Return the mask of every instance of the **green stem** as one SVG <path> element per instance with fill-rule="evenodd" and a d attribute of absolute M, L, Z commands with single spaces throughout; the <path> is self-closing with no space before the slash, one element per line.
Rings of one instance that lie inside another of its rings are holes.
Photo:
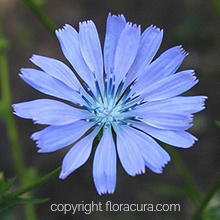
<path fill-rule="evenodd" d="M 7 47 L 7 43 L 3 36 L 2 28 L 1 25 L 1 21 L 0 24 L 0 57 L 1 89 L 1 93 L 2 97 L 1 104 L 1 113 L 6 124 L 8 136 L 9 136 L 9 139 L 12 149 L 16 168 L 19 174 L 19 178 L 22 183 L 22 181 L 25 175 L 25 169 L 24 160 L 22 156 L 21 148 L 20 147 L 17 129 L 12 112 L 11 103 L 11 96 L 10 87 L 9 72 L 7 58 L 6 53 Z"/>
<path fill-rule="evenodd" d="M 6 54 L 7 50 L 7 42 L 4 37 L 3 32 L 2 23 L 0 17 L 0 66 L 1 88 L 1 112 L 0 112 L 6 124 L 7 132 L 11 148 L 14 161 L 18 176 L 20 181 L 22 185 L 24 185 L 26 181 L 26 170 L 24 160 L 21 149 L 19 141 L 19 137 L 18 132 L 12 111 L 11 104 L 11 95 L 9 75 L 9 71 L 7 58 Z M 34 207 L 33 205 L 26 205 L 25 208 L 26 219 L 34 220 L 37 219 L 35 214 Z M 30 192 L 27 196 L 31 197 L 31 196 Z"/>
<path fill-rule="evenodd" d="M 206 194 L 200 205 L 196 210 L 194 216 L 193 215 L 192 220 L 201 220 L 205 209 L 206 208 L 213 197 L 219 189 L 220 187 L 220 176 L 219 174 L 215 181 L 212 185 L 208 192 Z"/>
<path fill-rule="evenodd" d="M 6 207 L 10 206 L 10 205 L 14 204 L 14 200 L 15 202 L 20 196 L 25 195 L 29 192 L 30 192 L 48 182 L 52 179 L 56 177 L 57 177 L 61 170 L 61 167 L 58 167 L 58 168 L 54 170 L 48 174 L 35 181 L 35 182 L 28 185 L 15 191 L 0 199 L 0 208 L 3 209 Z M 32 220 L 31 216 L 30 219 Z"/>
<path fill-rule="evenodd" d="M 17 198 L 17 197 L 22 195 L 39 187 L 48 182 L 52 179 L 56 177 L 57 177 L 61 170 L 61 167 L 58 167 L 58 168 L 54 170 L 48 174 L 42 177 L 33 183 L 10 194 L 8 198 L 10 199 L 14 199 Z"/>
<path fill-rule="evenodd" d="M 43 11 L 40 4 L 35 0 L 21 0 L 25 5 L 33 11 L 33 12 L 45 26 L 54 36 L 56 28 L 56 26 L 55 25 Z"/>
<path fill-rule="evenodd" d="M 190 199 L 196 207 L 201 200 L 202 198 L 201 192 L 199 190 L 197 185 L 196 184 L 194 179 L 188 169 L 183 162 L 181 158 L 176 152 L 174 148 L 167 148 L 172 158 L 174 165 L 176 168 L 178 172 L 182 177 L 185 182 L 186 188 L 188 191 L 189 193 L 187 194 L 192 196 L 191 197 Z"/>

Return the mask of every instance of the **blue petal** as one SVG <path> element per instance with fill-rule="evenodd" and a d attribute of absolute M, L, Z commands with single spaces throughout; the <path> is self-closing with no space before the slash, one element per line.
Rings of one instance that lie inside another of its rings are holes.
<path fill-rule="evenodd" d="M 135 87 L 139 91 L 157 82 L 166 77 L 174 74 L 182 63 L 187 54 L 180 45 L 167 50 L 162 54 L 154 61 L 142 71 L 142 73 L 136 81 Z"/>
<path fill-rule="evenodd" d="M 34 69 L 26 68 L 22 68 L 21 71 L 20 77 L 27 83 L 34 88 L 39 91 L 46 94 L 59 98 L 70 101 L 74 103 L 80 103 L 82 100 L 78 93 L 74 90 L 69 87 L 65 84 L 57 79 L 41 71 Z"/>
<path fill-rule="evenodd" d="M 206 96 L 191 96 L 185 97 L 180 96 L 176 97 L 160 101 L 148 102 L 147 103 L 140 106 L 135 110 L 134 111 L 134 112 L 159 111 L 177 112 L 181 112 L 196 113 L 203 110 L 205 108 L 204 103 L 207 98 Z"/>
<path fill-rule="evenodd" d="M 15 112 L 14 112 L 17 116 L 28 119 L 31 119 L 35 121 L 35 123 L 41 124 L 52 125 L 63 125 L 72 123 L 81 119 L 85 119 L 86 115 L 87 115 L 85 111 L 83 110 L 78 109 L 68 105 L 61 102 L 49 99 L 40 99 L 32 101 L 15 104 L 13 106 Z"/>
<path fill-rule="evenodd" d="M 119 38 L 126 24 L 126 21 L 124 16 L 123 15 L 119 15 L 117 16 L 109 14 L 108 18 L 107 19 L 106 29 L 106 33 L 104 45 L 104 53 L 105 71 L 109 77 L 111 70 L 113 70 L 114 64 L 115 53 L 117 46 Z"/>
<path fill-rule="evenodd" d="M 138 49 L 140 40 L 140 26 L 134 25 L 130 24 L 132 23 L 127 23 L 125 27 L 120 36 L 116 50 L 115 54 L 114 67 L 114 71 L 116 78 L 116 88 L 120 83 L 123 78 L 130 68 L 137 54 Z"/>
<path fill-rule="evenodd" d="M 36 65 L 40 67 L 43 71 L 57 79 L 61 81 L 67 85 L 71 88 L 77 90 L 82 87 L 81 86 L 81 85 L 76 77 L 69 67 L 60 61 L 57 60 L 52 58 L 37 55 L 33 55 L 31 59 L 30 60 Z"/>
<path fill-rule="evenodd" d="M 56 34 L 61 46 L 64 55 L 74 68 L 80 77 L 91 87 L 94 92 L 95 90 L 95 86 L 92 74 L 83 57 L 80 50 L 79 37 L 78 32 L 71 26 L 66 24 L 63 28 L 63 29 L 56 30 Z"/>
<path fill-rule="evenodd" d="M 73 143 L 79 139 L 83 134 L 91 128 L 94 124 L 81 120 L 82 121 L 78 121 L 71 124 L 60 126 L 50 126 L 40 131 L 34 133 L 31 137 L 32 139 L 36 141 L 37 147 L 40 148 L 38 152 L 43 153 L 52 152 L 67 146 L 68 145 Z"/>
<path fill-rule="evenodd" d="M 63 162 L 62 163 L 62 169 L 59 178 L 64 179 L 71 173 L 84 164 L 88 159 L 91 153 L 92 148 L 92 144 L 95 137 L 98 133 L 100 129 L 95 129 L 95 130 L 85 137 L 76 143 L 69 151 L 64 158 Z"/>
<path fill-rule="evenodd" d="M 145 99 L 147 101 L 156 101 L 174 97 L 175 96 L 179 95 L 187 91 L 193 87 L 198 81 L 196 77 L 194 75 L 194 71 L 190 70 L 185 70 L 187 71 L 182 71 L 180 72 L 165 78 L 155 83 L 148 87 L 145 86 L 145 90 L 144 87 L 142 91 L 140 97 Z M 143 85 L 146 82 L 142 82 Z"/>
<path fill-rule="evenodd" d="M 139 47 L 136 58 L 135 59 L 130 69 L 129 68 L 128 76 L 125 83 L 125 88 L 137 77 L 143 72 L 144 68 L 146 68 L 152 60 L 159 48 L 161 44 L 163 36 L 163 31 L 158 28 L 154 26 L 150 26 L 145 30 L 141 36 L 140 41 Z"/>
<path fill-rule="evenodd" d="M 139 131 L 135 129 L 133 129 L 128 126 L 126 128 L 127 135 L 133 138 L 134 141 L 140 150 L 146 166 L 156 173 L 160 173 L 162 172 L 162 168 L 170 161 L 170 157 L 168 153 L 155 141 L 150 137 L 142 132 Z"/>
<path fill-rule="evenodd" d="M 90 19 L 89 21 L 80 23 L 79 26 L 79 39 L 81 52 L 83 57 L 91 71 L 95 74 L 101 88 L 102 88 L 103 84 L 103 60 L 101 46 L 97 30 L 95 25 Z"/>
<path fill-rule="evenodd" d="M 103 135 L 95 152 L 93 166 L 93 176 L 95 185 L 97 190 L 99 194 L 113 193 L 115 189 L 116 183 L 116 152 L 115 145 L 112 134 L 110 125 L 109 127 L 105 128 L 103 134 Z"/>
<path fill-rule="evenodd" d="M 189 133 L 181 130 L 177 131 L 168 130 L 160 129 L 153 127 L 141 122 L 136 121 L 134 122 L 133 120 L 132 125 L 135 127 L 141 130 L 155 138 L 167 144 L 177 147 L 184 148 L 188 148 L 192 146 L 197 140 L 198 139 Z"/>
<path fill-rule="evenodd" d="M 138 174 L 145 173 L 145 167 L 144 158 L 143 160 L 142 154 L 135 141 L 133 135 L 129 134 L 125 126 L 119 126 L 115 124 L 113 124 L 114 129 L 116 133 L 117 147 L 117 151 L 122 165 L 125 170 L 129 175 L 134 176 Z"/>
<path fill-rule="evenodd" d="M 146 112 L 138 113 L 138 115 L 137 116 L 141 118 L 140 120 L 151 126 L 162 129 L 171 130 L 185 130 L 189 129 L 192 125 L 192 123 L 193 119 L 191 114 L 187 113 L 181 113 L 171 112 L 157 111 L 154 111 L 150 112 Z"/>

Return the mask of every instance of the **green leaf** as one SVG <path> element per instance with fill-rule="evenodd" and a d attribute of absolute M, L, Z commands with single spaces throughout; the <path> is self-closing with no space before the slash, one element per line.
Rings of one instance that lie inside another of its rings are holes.
<path fill-rule="evenodd" d="M 12 187 L 16 179 L 16 177 L 12 178 L 7 181 L 4 179 L 4 175 L 2 171 L 0 174 L 0 196 L 3 196 L 7 194 L 7 193 Z"/>

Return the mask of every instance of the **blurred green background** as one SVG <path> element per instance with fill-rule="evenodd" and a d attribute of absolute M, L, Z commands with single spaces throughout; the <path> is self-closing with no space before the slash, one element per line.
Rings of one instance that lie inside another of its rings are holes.
<path fill-rule="evenodd" d="M 67 23 L 78 29 L 78 22 L 85 20 L 92 19 L 97 26 L 102 43 L 104 42 L 106 19 L 109 12 L 113 14 L 124 14 L 127 20 L 141 25 L 142 31 L 147 27 L 152 24 L 164 29 L 164 39 L 158 54 L 174 45 L 182 45 L 189 54 L 180 69 L 195 69 L 200 82 L 187 94 L 194 95 L 207 95 L 206 110 L 194 116 L 194 126 L 189 131 L 200 139 L 192 148 L 185 150 L 177 148 L 177 151 L 192 173 L 201 189 L 206 191 L 220 170 L 220 148 L 219 137 L 220 131 L 214 121 L 220 118 L 219 107 L 220 103 L 220 15 L 210 0 L 183 0 L 179 1 L 173 0 L 107 0 L 48 0 L 43 8 L 46 13 L 56 25 L 58 29 Z M 64 180 L 56 179 L 35 191 L 34 195 L 39 198 L 51 197 L 51 201 L 36 206 L 39 219 L 45 220 L 76 219 L 157 219 L 170 220 L 175 219 L 184 220 L 189 219 L 193 212 L 193 207 L 189 200 L 169 194 L 167 188 L 163 187 L 158 190 L 157 185 L 163 183 L 182 186 L 183 182 L 177 174 L 172 161 L 166 166 L 162 175 L 153 174 L 148 168 L 145 174 L 134 178 L 127 175 L 118 161 L 117 185 L 115 193 L 111 195 L 99 196 L 94 187 L 92 176 L 92 156 L 87 163 Z M 13 99 L 13 103 L 25 101 L 46 96 L 36 91 L 22 81 L 18 75 L 20 67 L 33 67 L 29 59 L 34 53 L 59 59 L 67 63 L 63 56 L 58 42 L 29 9 L 17 0 L 2 0 L 0 12 L 3 18 L 4 33 L 10 44 L 8 54 Z M 95 212 L 89 215 L 79 212 L 73 215 L 69 214 L 64 215 L 63 212 L 52 212 L 50 208 L 51 204 L 67 203 L 72 204 L 98 202 L 104 203 L 109 200 L 113 203 L 156 204 L 177 203 L 181 205 L 181 212 Z M 42 129 L 42 126 L 35 125 L 30 121 L 16 118 L 19 130 L 20 139 L 26 162 L 29 167 L 36 167 L 41 176 L 60 166 L 67 149 L 49 154 L 38 154 L 35 144 L 30 138 L 31 134 L 36 131 Z M 4 122 L 0 118 L 0 169 L 3 170 L 6 178 L 12 177 L 16 175 Z M 6 219 L 11 219 L 22 219 L 21 207 L 17 206 L 4 212 L 2 216 Z M 215 200 L 220 201 L 217 196 Z"/>

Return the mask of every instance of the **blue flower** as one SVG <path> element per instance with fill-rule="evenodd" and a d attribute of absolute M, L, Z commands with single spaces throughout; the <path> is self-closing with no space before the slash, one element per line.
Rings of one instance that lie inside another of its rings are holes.
<path fill-rule="evenodd" d="M 192 146 L 197 139 L 186 131 L 192 126 L 193 114 L 204 109 L 205 96 L 179 96 L 193 87 L 198 81 L 192 70 L 177 71 L 187 54 L 181 46 L 175 46 L 161 54 L 157 59 L 153 59 L 159 48 L 163 37 L 163 31 L 153 26 L 148 27 L 141 35 L 141 27 L 127 21 L 123 15 L 116 16 L 109 14 L 107 21 L 107 27 L 103 55 L 96 25 L 90 20 L 79 23 L 79 32 L 69 25 L 65 25 L 62 29 L 56 31 L 63 53 L 74 69 L 76 74 L 66 65 L 58 60 L 33 54 L 30 60 L 41 69 L 25 68 L 21 70 L 20 77 L 27 83 L 38 91 L 62 100 L 42 99 L 15 104 L 13 106 L 15 114 L 20 117 L 33 120 L 37 124 L 50 125 L 44 129 L 33 134 L 31 139 L 35 140 L 40 153 L 46 153 L 55 151 L 72 144 L 73 146 L 64 158 L 60 178 L 63 179 L 86 162 L 92 151 L 93 142 L 97 135 L 101 136 L 95 152 L 93 164 L 93 177 L 98 194 L 113 193 L 116 185 L 116 170 L 117 154 L 124 169 L 129 175 L 134 176 L 145 172 L 145 166 L 157 173 L 161 173 L 163 168 L 170 160 L 170 156 L 155 140 L 159 140 L 174 147 L 185 148 Z"/>

